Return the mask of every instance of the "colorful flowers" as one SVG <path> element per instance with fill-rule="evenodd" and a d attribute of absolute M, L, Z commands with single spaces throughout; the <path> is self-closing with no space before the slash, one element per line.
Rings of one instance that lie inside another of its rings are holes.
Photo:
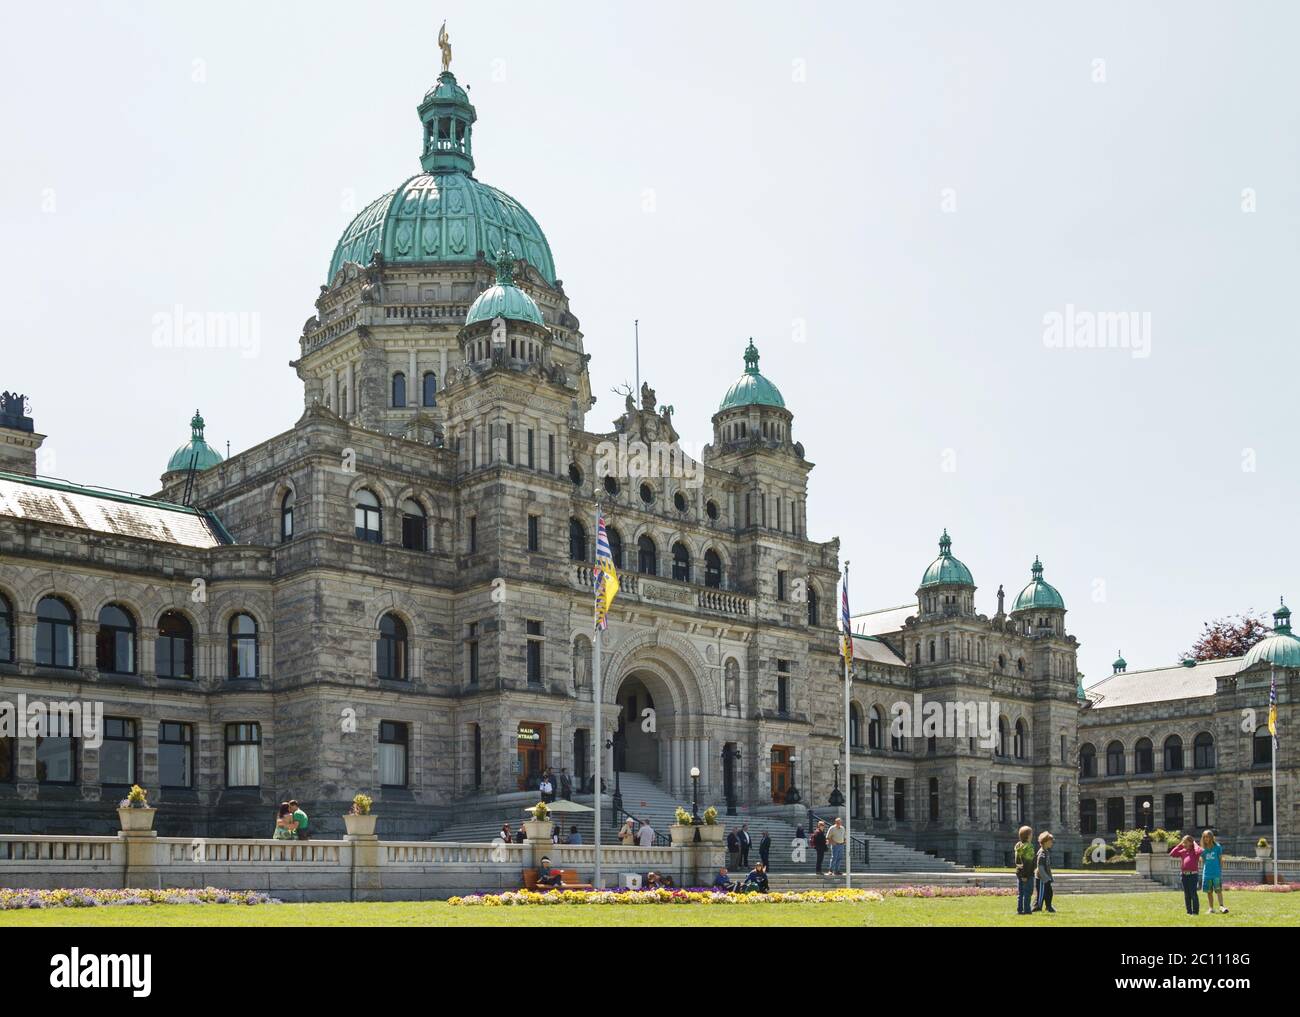
<path fill-rule="evenodd" d="M 1223 885 L 1224 890 L 1239 892 L 1272 892 L 1283 893 L 1292 892 L 1296 887 L 1292 884 L 1251 883 L 1243 882 L 1228 882 Z"/>
<path fill-rule="evenodd" d="M 223 904 L 256 905 L 261 904 L 277 904 L 282 902 L 263 893 L 250 891 L 234 891 L 207 887 L 202 889 L 142 889 L 136 888 L 114 889 L 90 888 L 41 890 L 0 888 L 0 911 L 33 908 L 123 906 L 136 905 Z"/>
<path fill-rule="evenodd" d="M 1014 896 L 1015 889 L 996 887 L 953 887 L 925 885 L 879 890 L 837 888 L 820 890 L 759 893 L 725 893 L 706 888 L 579 891 L 575 890 L 554 890 L 543 893 L 524 890 L 493 894 L 478 894 L 452 898 L 447 902 L 453 906 L 477 906 L 490 907 L 580 905 L 728 905 L 747 906 L 767 904 L 844 903 L 875 903 L 890 897 L 931 897 Z"/>

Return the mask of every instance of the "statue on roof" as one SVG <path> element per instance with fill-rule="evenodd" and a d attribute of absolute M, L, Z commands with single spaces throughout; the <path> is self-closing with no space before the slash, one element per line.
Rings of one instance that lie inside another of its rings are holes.
<path fill-rule="evenodd" d="M 438 40 L 438 45 L 441 51 L 442 71 L 445 73 L 449 72 L 452 58 L 452 50 L 449 36 L 446 30 L 446 22 L 444 21 L 440 29 Z"/>
<path fill-rule="evenodd" d="M 655 390 L 648 385 L 648 382 L 643 382 L 640 390 L 641 400 L 641 408 L 653 413 L 656 405 L 656 397 Z"/>

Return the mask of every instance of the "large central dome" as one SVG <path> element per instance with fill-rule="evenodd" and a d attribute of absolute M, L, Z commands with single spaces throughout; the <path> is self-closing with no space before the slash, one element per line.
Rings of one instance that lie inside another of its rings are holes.
<path fill-rule="evenodd" d="M 366 265 L 377 250 L 389 264 L 471 262 L 508 248 L 533 266 L 549 286 L 555 283 L 554 263 L 547 239 L 533 216 L 514 198 L 473 178 L 472 131 L 477 114 L 450 71 L 445 70 L 417 109 L 425 132 L 421 163 L 425 171 L 404 181 L 399 187 L 369 204 L 349 225 L 336 246 L 329 268 L 330 281 L 346 261 Z"/>

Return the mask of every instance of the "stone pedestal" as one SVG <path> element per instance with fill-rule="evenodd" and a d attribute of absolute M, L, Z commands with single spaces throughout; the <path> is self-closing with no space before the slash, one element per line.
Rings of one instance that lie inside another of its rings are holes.
<path fill-rule="evenodd" d="M 351 848 L 351 901 L 370 901 L 383 899 L 383 884 L 380 855 L 381 846 L 377 835 L 345 835 L 344 840 Z"/>
<path fill-rule="evenodd" d="M 150 830 L 120 831 L 118 837 L 123 842 L 125 858 L 123 877 L 123 886 L 131 888 L 162 888 L 161 868 L 165 861 L 159 855 L 160 849 L 157 832 Z"/>

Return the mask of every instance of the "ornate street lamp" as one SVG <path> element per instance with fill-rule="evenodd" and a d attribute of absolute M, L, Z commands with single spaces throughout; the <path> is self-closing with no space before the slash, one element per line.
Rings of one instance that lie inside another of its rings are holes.
<path fill-rule="evenodd" d="M 1144 820 L 1144 829 L 1148 831 L 1152 828 L 1151 821 L 1151 817 L 1152 803 L 1148 800 L 1143 802 Z"/>
<path fill-rule="evenodd" d="M 838 785 L 839 769 L 839 764 L 837 760 L 834 764 L 833 779 L 833 789 L 828 800 L 828 804 L 833 807 L 838 808 L 844 804 L 845 798 Z"/>
<path fill-rule="evenodd" d="M 786 804 L 798 804 L 801 800 L 801 796 L 796 786 L 796 782 L 798 767 L 800 760 L 800 756 L 796 754 L 792 754 L 789 758 L 791 765 L 791 779 L 790 786 L 786 793 Z"/>
<path fill-rule="evenodd" d="M 736 815 L 734 787 L 735 773 L 734 768 L 729 770 L 729 763 L 739 762 L 742 754 L 738 748 L 729 749 L 724 743 L 721 753 L 723 763 L 724 789 L 726 800 L 726 815 L 731 816 Z M 730 774 L 730 780 L 726 779 Z"/>
<path fill-rule="evenodd" d="M 612 754 L 614 758 L 615 786 L 612 802 L 612 806 L 616 822 L 619 813 L 623 810 L 623 802 L 621 794 L 621 783 L 620 772 L 617 762 L 617 751 Z M 606 749 L 615 750 L 616 744 L 621 743 L 624 737 L 621 733 L 616 731 L 606 743 Z"/>
<path fill-rule="evenodd" d="M 701 819 L 698 808 L 698 796 L 700 772 L 699 767 L 691 767 L 690 774 L 693 784 L 693 801 L 692 824 L 695 828 L 694 841 L 698 844 L 702 839 L 700 833 Z"/>

